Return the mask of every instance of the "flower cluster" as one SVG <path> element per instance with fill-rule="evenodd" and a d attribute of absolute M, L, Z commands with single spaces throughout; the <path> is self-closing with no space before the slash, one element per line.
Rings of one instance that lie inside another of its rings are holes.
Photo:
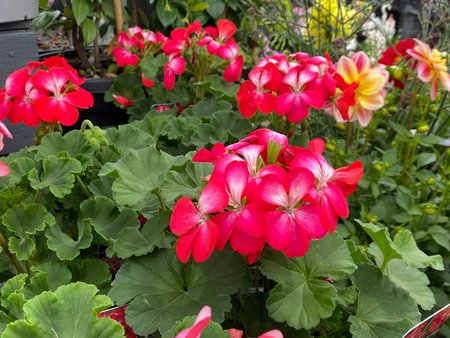
<path fill-rule="evenodd" d="M 214 168 L 208 183 L 200 194 L 197 204 L 187 197 L 183 197 L 175 204 L 170 222 L 170 230 L 179 237 L 175 250 L 181 262 L 187 262 L 192 254 L 195 261 L 200 262 L 205 261 L 215 249 L 222 250 L 228 241 L 233 250 L 246 256 L 249 264 L 257 260 L 267 242 L 274 250 L 280 250 L 290 257 L 302 256 L 308 251 L 310 240 L 321 238 L 334 231 L 339 217 L 346 218 L 349 214 L 346 197 L 353 192 L 363 172 L 361 161 L 357 161 L 348 166 L 334 170 L 322 155 L 325 144 L 323 140 L 317 139 L 311 141 L 308 148 L 289 146 L 287 136 L 265 129 L 260 129 L 250 133 L 248 137 L 239 142 L 226 147 L 220 143 L 213 146 L 211 150 L 201 149 L 193 156 L 193 161 L 214 163 Z"/>
<path fill-rule="evenodd" d="M 136 68 L 130 71 L 140 71 L 142 83 L 148 89 L 156 83 L 158 74 L 155 70 L 149 79 L 140 68 L 140 62 L 148 55 L 156 56 L 162 52 L 166 59 L 163 68 L 163 85 L 168 90 L 173 90 L 176 81 L 176 77 L 186 72 L 192 73 L 195 82 L 202 81 L 210 73 L 219 69 L 223 69 L 223 76 L 226 82 L 234 82 L 240 79 L 243 66 L 243 55 L 239 54 L 239 49 L 233 37 L 236 31 L 236 27 L 230 20 L 222 19 L 217 22 L 217 28 L 209 26 L 202 29 L 200 22 L 194 21 L 187 27 L 174 29 L 168 38 L 159 32 L 155 33 L 136 26 L 118 34 L 116 41 L 117 45 L 113 52 L 117 64 L 122 67 L 129 66 Z M 124 106 L 132 106 L 134 102 L 122 96 L 115 95 L 114 97 L 118 103 Z"/>
<path fill-rule="evenodd" d="M 142 58 L 148 55 L 152 55 L 156 53 L 160 50 L 162 45 L 167 39 L 162 33 L 145 30 L 138 26 L 134 26 L 125 31 L 119 33 L 116 37 L 116 46 L 113 51 L 113 55 L 117 63 L 120 67 L 131 66 L 136 66 Z"/>
<path fill-rule="evenodd" d="M 79 86 L 86 80 L 79 77 L 77 71 L 69 65 L 64 58 L 55 56 L 46 59 L 42 62 L 29 62 L 26 67 L 15 71 L 8 76 L 4 88 L 0 89 L 0 114 L 2 118 L 6 117 L 13 123 L 22 122 L 29 126 L 35 126 L 42 122 L 57 122 L 67 126 L 73 125 L 77 120 L 79 116 L 78 108 L 87 109 L 93 105 L 93 96 L 86 90 Z"/>
<path fill-rule="evenodd" d="M 106 317 L 110 318 L 116 321 L 121 324 L 124 328 L 125 332 L 125 337 L 128 338 L 137 338 L 137 335 L 133 330 L 127 323 L 125 317 L 125 312 L 127 305 L 119 307 L 112 309 L 106 310 L 99 313 L 98 316 L 99 318 Z"/>
<path fill-rule="evenodd" d="M 266 58 L 259 62 L 249 74 L 249 79 L 242 84 L 237 95 L 240 112 L 246 117 L 251 117 L 258 110 L 265 114 L 273 112 L 281 116 L 286 116 L 287 120 L 293 123 L 298 123 L 309 115 L 310 108 L 323 109 L 339 121 L 358 121 L 362 126 L 366 126 L 370 121 L 373 111 L 383 107 L 385 92 L 384 87 L 388 79 L 388 72 L 381 66 L 373 67 L 367 55 L 362 52 L 355 53 L 349 58 L 344 56 L 334 65 L 329 56 L 312 56 L 299 52 L 288 56 L 280 54 Z"/>

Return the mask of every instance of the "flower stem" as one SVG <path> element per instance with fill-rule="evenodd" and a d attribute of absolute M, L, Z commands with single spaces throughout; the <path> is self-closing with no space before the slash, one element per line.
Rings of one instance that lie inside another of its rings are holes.
<path fill-rule="evenodd" d="M 11 253 L 8 246 L 7 241 L 3 234 L 0 231 L 0 244 L 6 254 L 10 260 L 13 265 L 15 266 L 17 273 L 27 273 L 27 272 L 15 255 Z"/>
<path fill-rule="evenodd" d="M 348 154 L 348 151 L 350 147 L 352 141 L 353 131 L 353 125 L 352 123 L 348 123 L 347 126 L 345 148 L 344 150 L 346 155 Z"/>
<path fill-rule="evenodd" d="M 92 193 L 88 190 L 83 182 L 79 176 L 80 175 L 76 175 L 76 180 L 84 194 L 88 197 L 91 197 L 92 195 Z"/>

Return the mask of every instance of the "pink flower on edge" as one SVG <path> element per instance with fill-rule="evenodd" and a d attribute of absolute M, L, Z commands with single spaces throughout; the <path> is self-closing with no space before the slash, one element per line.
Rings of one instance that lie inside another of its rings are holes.
<path fill-rule="evenodd" d="M 203 262 L 210 256 L 213 251 L 217 241 L 219 231 L 217 226 L 210 218 L 210 214 L 220 212 L 224 210 L 228 204 L 228 195 L 225 190 L 223 184 L 216 182 L 210 182 L 203 190 L 200 195 L 197 208 L 188 197 L 183 197 L 177 201 L 174 207 L 170 222 L 170 229 L 175 235 L 180 236 L 176 246 L 176 253 L 181 262 L 186 263 L 192 255 L 196 262 Z"/>
<path fill-rule="evenodd" d="M 0 149 L 1 151 L 4 147 L 4 143 L 3 140 L 4 136 L 5 136 L 11 139 L 14 137 L 12 135 L 6 126 L 3 122 L 0 122 Z M 0 177 L 2 177 L 7 176 L 10 172 L 10 170 L 8 166 L 2 162 L 0 160 Z"/>
<path fill-rule="evenodd" d="M 181 331 L 177 334 L 175 338 L 201 338 L 201 332 L 208 326 L 211 321 L 211 308 L 208 306 L 204 306 L 200 311 L 197 316 L 192 326 Z"/>

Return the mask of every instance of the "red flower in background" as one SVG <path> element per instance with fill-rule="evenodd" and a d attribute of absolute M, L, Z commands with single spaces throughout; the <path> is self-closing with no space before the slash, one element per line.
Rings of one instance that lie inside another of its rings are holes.
<path fill-rule="evenodd" d="M 389 66 L 398 65 L 403 59 L 407 60 L 411 59 L 407 52 L 408 49 L 414 48 L 416 42 L 411 38 L 398 41 L 396 45 L 388 48 L 382 52 L 382 56 L 377 62 Z"/>
<path fill-rule="evenodd" d="M 125 317 L 125 312 L 127 305 L 125 305 L 120 307 L 109 310 L 101 311 L 98 315 L 99 318 L 106 317 L 110 318 L 116 321 L 121 324 L 124 328 L 125 332 L 125 337 L 128 338 L 137 338 L 137 335 L 133 330 L 127 323 Z"/>

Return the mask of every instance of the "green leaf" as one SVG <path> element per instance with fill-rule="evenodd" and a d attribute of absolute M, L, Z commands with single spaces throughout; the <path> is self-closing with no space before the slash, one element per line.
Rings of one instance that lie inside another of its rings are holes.
<path fill-rule="evenodd" d="M 72 0 L 72 8 L 73 14 L 77 24 L 81 27 L 82 22 L 86 19 L 87 15 L 94 10 L 93 2 L 85 0 Z"/>
<path fill-rule="evenodd" d="M 83 38 L 84 45 L 86 46 L 93 42 L 96 36 L 96 26 L 92 19 L 88 18 L 86 18 L 83 22 L 81 26 L 82 26 Z"/>
<path fill-rule="evenodd" d="M 27 286 L 28 293 L 32 292 L 33 296 L 37 295 L 44 291 L 56 291 L 57 288 L 63 285 L 69 284 L 72 278 L 72 274 L 66 266 L 66 265 L 60 262 L 48 262 L 32 267 L 32 270 L 35 274 L 30 280 L 29 284 Z"/>
<path fill-rule="evenodd" d="M 427 232 L 435 242 L 449 251 L 450 251 L 450 232 L 446 229 L 441 226 L 435 225 L 433 225 L 427 229 Z"/>
<path fill-rule="evenodd" d="M 412 195 L 412 193 L 410 190 L 403 186 L 399 186 L 397 192 L 396 197 L 396 201 L 397 203 L 401 208 L 407 212 L 413 207 L 414 203 Z"/>
<path fill-rule="evenodd" d="M 440 255 L 429 256 L 419 249 L 410 231 L 405 229 L 398 232 L 395 236 L 393 241 L 395 250 L 400 254 L 405 262 L 410 266 L 417 268 L 425 268 L 429 266 L 436 270 L 444 270 L 442 258 Z"/>
<path fill-rule="evenodd" d="M 431 310 L 435 303 L 434 295 L 428 286 L 429 282 L 427 275 L 415 268 L 407 266 L 405 262 L 399 259 L 392 259 L 389 263 L 386 268 L 385 272 L 394 284 L 407 292 L 414 300 L 418 304 L 425 310 Z"/>
<path fill-rule="evenodd" d="M 77 259 L 70 262 L 69 266 L 72 277 L 73 275 L 72 281 L 78 281 L 86 283 L 95 285 L 101 292 L 108 289 L 108 291 L 111 284 L 111 275 L 108 264 L 100 259 L 90 258 L 84 259 Z"/>
<path fill-rule="evenodd" d="M 124 333 L 124 329 L 119 323 L 107 318 L 96 318 L 99 311 L 108 307 L 112 304 L 108 297 L 101 295 L 96 295 L 98 289 L 94 286 L 78 282 L 78 283 L 61 286 L 54 292 L 47 291 L 29 300 L 24 306 L 25 318 L 9 324 L 2 337 L 9 338 L 42 338 L 76 337 L 97 338 L 115 338 L 123 337 Z"/>
<path fill-rule="evenodd" d="M 23 204 L 14 206 L 6 211 L 2 218 L 3 225 L 6 226 L 9 231 L 21 238 L 25 237 L 26 234 L 33 235 L 39 231 L 43 231 L 48 226 L 55 224 L 55 219 L 42 204 L 31 203 L 26 205 Z"/>
<path fill-rule="evenodd" d="M 140 130 L 136 127 L 132 125 L 126 124 L 127 125 L 122 125 L 115 128 L 107 128 L 105 137 L 106 135 L 107 140 L 123 153 L 127 152 L 131 149 L 140 149 L 144 148 L 148 146 L 152 146 L 156 145 L 155 139 L 150 135 Z"/>
<path fill-rule="evenodd" d="M 214 93 L 221 94 L 225 95 L 229 97 L 235 97 L 238 91 L 239 87 L 239 85 L 235 83 L 226 82 L 223 77 L 217 74 L 212 74 L 214 75 L 207 76 L 205 80 L 209 82 L 208 85 L 208 91 L 210 91 Z"/>
<path fill-rule="evenodd" d="M 176 19 L 180 17 L 179 11 L 178 11 L 177 7 L 169 5 L 169 8 L 166 8 L 166 0 L 156 0 L 156 12 L 157 16 L 161 23 L 164 27 L 167 27 L 173 23 Z"/>
<path fill-rule="evenodd" d="M 208 3 L 204 2 L 197 2 L 190 8 L 192 12 L 198 12 L 203 11 L 209 7 Z"/>
<path fill-rule="evenodd" d="M 207 9 L 208 14 L 212 17 L 212 18 L 217 19 L 221 16 L 225 9 L 225 4 L 223 1 L 219 0 L 205 0 L 205 2 L 209 5 Z"/>
<path fill-rule="evenodd" d="M 200 190 L 203 186 L 205 177 L 211 174 L 212 170 L 212 165 L 208 163 L 201 163 L 189 162 L 186 166 L 184 175 L 176 171 L 171 171 L 165 175 L 160 193 L 166 204 L 170 207 L 175 203 L 176 199 L 182 196 L 187 196 L 191 198 L 198 197 Z"/>
<path fill-rule="evenodd" d="M 9 167 L 11 171 L 9 175 L 8 176 L 9 182 L 12 184 L 16 184 L 20 182 L 24 176 L 27 176 L 30 171 L 36 166 L 34 161 L 31 159 L 26 157 L 22 157 L 14 160 L 8 164 L 8 168 Z"/>
<path fill-rule="evenodd" d="M 437 270 L 442 270 L 444 269 L 441 255 L 429 256 L 419 249 L 410 231 L 403 229 L 396 234 L 393 241 L 390 238 L 387 228 L 378 226 L 371 223 L 363 223 L 358 220 L 357 221 L 375 242 L 383 254 L 384 260 L 381 265 L 381 269 L 384 270 L 384 268 L 391 259 L 396 258 L 401 258 L 410 266 L 417 268 L 425 268 L 429 266 Z M 376 257 L 378 255 L 369 247 L 369 252 Z"/>
<path fill-rule="evenodd" d="M 312 241 L 309 249 L 304 257 L 294 258 L 289 258 L 282 253 L 272 250 L 263 256 L 261 270 L 264 275 L 278 283 L 271 292 L 267 304 L 269 315 L 278 322 L 286 321 L 289 326 L 297 329 L 304 328 L 308 329 L 317 326 L 322 318 L 329 318 L 335 309 L 338 296 L 335 286 L 324 279 L 331 278 L 337 281 L 344 278 L 356 269 L 345 241 L 336 234 L 331 234 L 320 240 Z"/>
<path fill-rule="evenodd" d="M 58 9 L 53 11 L 46 10 L 39 13 L 38 17 L 34 18 L 32 22 L 32 29 L 36 31 L 42 29 L 48 29 L 57 19 L 61 13 Z"/>
<path fill-rule="evenodd" d="M 355 221 L 360 224 L 366 232 L 378 246 L 383 254 L 384 260 L 381 266 L 385 266 L 391 259 L 396 258 L 401 258 L 401 256 L 393 247 L 393 243 L 389 235 L 388 229 L 384 227 L 380 227 L 371 223 L 364 223 L 359 220 Z"/>
<path fill-rule="evenodd" d="M 23 236 L 25 237 L 18 238 L 14 237 L 10 237 L 8 240 L 8 245 L 11 252 L 16 255 L 17 259 L 24 261 L 29 259 L 36 248 L 36 243 L 35 245 L 34 239 L 28 236 Z"/>
<path fill-rule="evenodd" d="M 142 227 L 142 229 L 134 228 L 125 228 L 118 234 L 117 239 L 114 243 L 114 249 L 119 257 L 124 258 L 128 258 L 132 256 L 140 256 L 152 252 L 157 247 L 161 248 L 163 247 L 167 247 L 166 242 L 165 230 L 168 228 L 171 214 L 169 213 L 164 213 L 161 215 L 157 215 L 149 219 Z"/>
<path fill-rule="evenodd" d="M 181 158 L 176 158 L 159 151 L 154 147 L 151 146 L 146 148 L 138 150 L 131 150 L 120 160 L 109 168 L 117 171 L 118 177 L 114 182 L 112 188 L 114 198 L 118 204 L 138 208 L 149 199 L 153 191 L 161 185 L 163 178 L 163 174 L 169 170 L 174 165 L 179 163 Z"/>
<path fill-rule="evenodd" d="M 30 184 L 34 189 L 39 190 L 48 187 L 51 193 L 56 197 L 61 198 L 70 193 L 74 185 L 75 178 L 74 174 L 82 173 L 82 167 L 79 161 L 72 158 L 62 157 L 58 157 L 54 155 L 49 155 L 47 159 L 43 163 L 44 169 L 40 177 L 36 168 L 30 171 L 27 178 L 30 180 Z"/>
<path fill-rule="evenodd" d="M 80 254 L 80 250 L 84 249 L 89 247 L 92 241 L 93 237 L 90 226 L 89 226 L 88 222 L 78 220 L 78 234 L 77 239 L 74 239 L 70 236 L 62 231 L 58 224 L 51 227 L 47 228 L 45 235 L 46 235 L 48 248 L 56 252 L 57 257 L 62 260 L 72 260 Z"/>
<path fill-rule="evenodd" d="M 6 281 L 1 290 L 1 295 L 0 302 L 2 307 L 7 310 L 9 317 L 14 318 L 21 318 L 23 313 L 23 305 L 26 301 L 25 297 L 23 293 L 26 282 L 27 274 L 19 274 Z"/>
<path fill-rule="evenodd" d="M 130 209 L 125 208 L 120 211 L 112 200 L 103 196 L 95 196 L 83 202 L 80 206 L 81 216 L 84 221 L 88 221 L 95 231 L 107 240 L 114 240 L 118 238 L 119 232 L 126 228 L 138 228 L 140 224 L 139 223 L 136 212 Z"/>
<path fill-rule="evenodd" d="M 388 277 L 383 275 L 377 267 L 363 263 L 352 276 L 352 280 L 359 292 L 356 314 L 349 317 L 349 322 L 351 323 L 350 330 L 354 337 L 375 338 L 396 338 L 400 337 L 416 323 L 420 320 L 420 313 L 415 303 L 404 290 L 398 288 L 390 281 Z"/>
<path fill-rule="evenodd" d="M 46 209 L 43 205 L 32 203 L 26 205 L 22 204 L 14 206 L 6 211 L 2 218 L 2 221 L 9 231 L 13 233 L 16 237 L 11 236 L 8 241 L 8 245 L 12 253 L 16 254 L 17 258 L 20 260 L 28 260 L 35 249 L 36 245 L 33 238 L 28 235 L 33 235 L 40 231 L 43 231 L 48 226 L 55 224 L 55 219 Z"/>
<path fill-rule="evenodd" d="M 140 61 L 139 66 L 140 66 L 145 77 L 149 79 L 156 79 L 158 74 L 166 62 L 167 62 L 168 58 L 165 54 L 159 54 L 158 56 L 148 55 L 146 56 Z"/>
<path fill-rule="evenodd" d="M 431 310 L 435 303 L 434 295 L 429 287 L 429 280 L 425 273 L 422 272 L 415 268 L 406 265 L 404 261 L 396 258 L 389 261 L 382 272 L 388 276 L 393 283 L 407 292 L 416 302 L 419 305 L 426 310 Z M 371 245 L 371 251 L 374 255 L 378 266 L 380 267 L 383 262 L 383 255 L 377 246 L 373 242 Z"/>
<path fill-rule="evenodd" d="M 106 92 L 104 97 L 106 102 L 113 102 L 117 104 L 113 97 L 113 94 L 118 95 L 125 97 L 129 99 L 137 100 L 145 98 L 145 94 L 142 85 L 140 74 L 132 72 L 124 72 L 116 77 L 110 89 Z"/>
<path fill-rule="evenodd" d="M 230 295 L 237 291 L 242 282 L 241 279 L 246 269 L 245 263 L 242 257 L 228 250 L 220 252 L 216 251 L 208 260 L 200 264 L 191 261 L 184 265 L 176 258 L 172 251 L 161 250 L 143 257 L 129 260 L 126 264 L 122 266 L 113 282 L 113 287 L 109 295 L 119 305 L 132 301 L 127 307 L 127 320 L 137 334 L 148 335 L 158 330 L 163 333 L 172 327 L 174 323 L 188 315 L 196 315 L 206 303 L 212 308 L 213 319 L 221 323 L 224 319 L 224 312 L 231 309 Z"/>

